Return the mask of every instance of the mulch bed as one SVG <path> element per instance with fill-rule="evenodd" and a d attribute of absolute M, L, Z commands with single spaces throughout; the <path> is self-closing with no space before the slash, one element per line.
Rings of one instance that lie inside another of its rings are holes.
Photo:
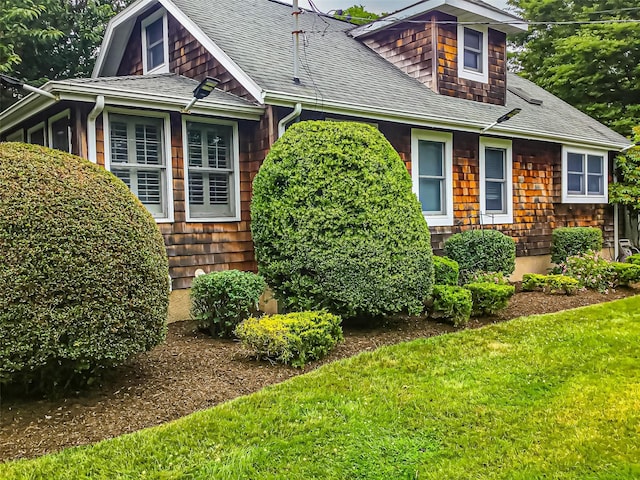
<path fill-rule="evenodd" d="M 32 400 L 0 398 L 0 462 L 52 453 L 68 447 L 87 444 L 164 423 L 237 397 L 248 394 L 316 368 L 325 363 L 348 357 L 386 345 L 452 332 L 456 329 L 449 325 L 415 318 L 404 318 L 374 327 L 345 327 L 345 342 L 337 347 L 327 358 L 298 369 L 247 359 L 237 342 L 211 338 L 197 331 L 193 322 L 187 321 L 170 324 L 166 343 L 150 352 L 140 355 L 115 371 L 110 377 L 94 390 L 55 400 Z M 636 294 L 634 290 L 620 289 L 608 295 L 591 292 L 582 292 L 575 296 L 547 295 L 535 292 L 517 293 L 512 299 L 508 308 L 495 317 L 472 319 L 469 329 L 526 315 L 546 313 L 627 297 Z"/>

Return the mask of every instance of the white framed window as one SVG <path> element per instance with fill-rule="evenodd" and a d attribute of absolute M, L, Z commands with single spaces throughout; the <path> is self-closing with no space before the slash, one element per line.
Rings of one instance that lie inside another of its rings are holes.
<path fill-rule="evenodd" d="M 68 109 L 48 119 L 48 147 L 71 153 L 71 139 L 70 116 L 70 110 Z"/>
<path fill-rule="evenodd" d="M 14 132 L 6 136 L 6 141 L 9 142 L 23 142 L 24 140 L 24 131 L 23 129 L 19 129 Z"/>
<path fill-rule="evenodd" d="M 567 146 L 563 146 L 562 153 L 562 203 L 608 203 L 608 190 L 607 186 L 608 180 L 608 155 L 606 151 Z"/>
<path fill-rule="evenodd" d="M 453 152 L 453 135 L 449 133 L 412 129 L 412 148 L 411 152 L 413 189 L 420 202 L 425 219 L 429 226 L 448 226 L 453 225 L 453 178 L 452 174 Z"/>
<path fill-rule="evenodd" d="M 479 147 L 480 151 L 480 212 L 483 224 L 513 224 L 513 188 L 512 165 L 512 141 L 506 140 L 480 137 Z"/>
<path fill-rule="evenodd" d="M 27 130 L 27 143 L 31 144 L 35 144 L 39 145 L 46 146 L 46 141 L 45 124 L 46 123 L 42 122 L 32 127 Z"/>
<path fill-rule="evenodd" d="M 185 166 L 185 183 L 186 217 L 187 221 L 208 222 L 227 222 L 240 220 L 240 189 L 238 126 L 235 122 L 183 116 L 183 139 Z"/>
<path fill-rule="evenodd" d="M 169 73 L 168 31 L 168 23 L 166 10 L 160 9 L 141 21 L 142 47 L 143 74 L 156 73 Z"/>
<path fill-rule="evenodd" d="M 458 25 L 457 33 L 458 55 L 458 76 L 462 78 L 477 81 L 484 83 L 488 83 L 488 28 L 485 26 L 476 26 Z"/>
<path fill-rule="evenodd" d="M 117 111 L 105 112 L 104 119 L 105 145 L 105 167 L 125 183 L 151 213 L 158 222 L 173 222 L 173 198 L 172 191 L 170 129 L 169 115 L 147 115 L 139 111 L 134 115 Z"/>

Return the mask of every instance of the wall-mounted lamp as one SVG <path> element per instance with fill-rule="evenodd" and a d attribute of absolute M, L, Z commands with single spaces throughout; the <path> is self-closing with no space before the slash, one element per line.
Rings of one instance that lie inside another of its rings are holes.
<path fill-rule="evenodd" d="M 498 118 L 498 119 L 488 126 L 483 129 L 482 129 L 481 133 L 483 133 L 487 131 L 496 125 L 500 123 L 502 123 L 512 118 L 516 115 L 521 112 L 521 108 L 514 108 L 512 110 Z"/>
<path fill-rule="evenodd" d="M 619 149 L 619 153 L 623 153 L 631 149 L 632 148 L 640 146 L 640 143 L 633 143 L 635 144 L 631 144 L 625 147 L 620 150 Z"/>
<path fill-rule="evenodd" d="M 51 93 L 36 87 L 27 84 L 13 77 L 4 74 L 0 74 L 0 84 L 4 86 L 19 89 L 23 89 L 27 91 L 35 93 L 52 99 L 58 102 L 59 97 Z"/>
<path fill-rule="evenodd" d="M 193 98 L 182 110 L 183 113 L 188 113 L 190 109 L 197 101 L 206 97 L 213 91 L 220 82 L 217 78 L 210 77 L 206 77 L 193 91 Z"/>

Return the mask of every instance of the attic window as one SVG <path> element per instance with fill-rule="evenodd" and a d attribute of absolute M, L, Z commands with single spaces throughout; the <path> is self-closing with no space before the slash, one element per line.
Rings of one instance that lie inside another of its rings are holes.
<path fill-rule="evenodd" d="M 485 83 L 488 83 L 488 31 L 487 27 L 478 26 L 473 28 L 461 25 L 458 25 L 458 77 Z"/>
<path fill-rule="evenodd" d="M 167 32 L 168 28 L 166 11 L 159 10 L 143 20 L 141 24 L 142 29 L 143 73 L 165 73 L 169 71 L 168 66 L 169 62 L 168 53 L 168 36 Z"/>

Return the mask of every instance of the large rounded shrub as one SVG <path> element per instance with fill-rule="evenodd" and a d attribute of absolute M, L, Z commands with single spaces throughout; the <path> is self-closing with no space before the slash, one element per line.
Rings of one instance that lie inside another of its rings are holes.
<path fill-rule="evenodd" d="M 274 145 L 253 182 L 252 231 L 260 271 L 286 308 L 294 310 L 327 310 L 345 317 L 370 316 L 403 311 L 420 312 L 433 284 L 433 266 L 429 232 L 418 201 L 412 191 L 411 179 L 400 157 L 386 139 L 373 127 L 359 123 L 314 121 L 295 124 Z"/>
<path fill-rule="evenodd" d="M 98 368 L 116 365 L 136 353 L 150 349 L 165 340 L 168 297 L 168 266 L 163 239 L 152 217 L 122 182 L 100 167 L 67 153 L 31 145 L 2 143 L 0 150 L 0 383 L 24 384 L 34 389 L 60 387 L 72 381 L 89 379 Z"/>

